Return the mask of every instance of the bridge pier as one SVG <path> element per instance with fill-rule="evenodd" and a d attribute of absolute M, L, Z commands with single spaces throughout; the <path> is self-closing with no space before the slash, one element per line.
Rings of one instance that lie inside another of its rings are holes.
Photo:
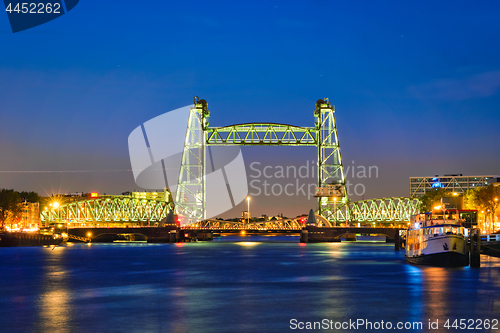
<path fill-rule="evenodd" d="M 401 249 L 401 245 L 400 238 L 399 229 L 395 230 L 394 238 L 395 240 L 395 251 L 399 251 Z"/>
<path fill-rule="evenodd" d="M 302 229 L 300 236 L 300 243 L 308 243 L 308 231 L 305 227 L 304 229 Z"/>
<path fill-rule="evenodd" d="M 341 241 L 341 236 L 345 235 L 346 239 L 351 240 L 356 240 L 355 235 L 357 234 L 386 235 L 386 242 L 390 243 L 395 242 L 395 249 L 399 250 L 400 247 L 399 228 L 385 228 L 381 227 L 377 228 L 367 227 L 324 227 L 308 226 L 302 229 L 301 234 L 300 242 L 305 243 L 337 242 Z"/>

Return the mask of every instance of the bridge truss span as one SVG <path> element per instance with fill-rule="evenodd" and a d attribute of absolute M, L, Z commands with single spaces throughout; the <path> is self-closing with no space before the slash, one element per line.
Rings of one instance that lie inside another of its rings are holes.
<path fill-rule="evenodd" d="M 207 129 L 207 144 L 212 145 L 260 145 L 267 146 L 265 145 L 312 146 L 317 146 L 318 136 L 316 128 L 300 127 L 291 125 L 268 123 L 251 123 L 249 124 L 243 124 Z"/>
<path fill-rule="evenodd" d="M 132 198 L 128 196 L 108 196 L 77 201 L 61 205 L 55 209 L 48 209 L 41 212 L 41 221 L 44 222 L 96 223 L 117 222 L 155 222 L 163 220 L 173 208 L 173 203 L 160 200 L 150 199 L 142 199 Z"/>
<path fill-rule="evenodd" d="M 252 222 L 229 221 L 217 220 L 206 220 L 195 223 L 189 226 L 189 228 L 202 229 L 229 230 L 297 230 L 297 231 L 301 230 L 304 225 L 299 219 L 281 219 L 277 220 L 260 221 Z"/>
<path fill-rule="evenodd" d="M 410 220 L 410 216 L 419 213 L 421 201 L 415 198 L 401 197 L 391 197 L 389 198 L 381 198 L 350 202 L 333 210 L 331 215 L 327 218 L 330 222 L 345 223 L 383 223 L 402 222 L 406 223 Z"/>

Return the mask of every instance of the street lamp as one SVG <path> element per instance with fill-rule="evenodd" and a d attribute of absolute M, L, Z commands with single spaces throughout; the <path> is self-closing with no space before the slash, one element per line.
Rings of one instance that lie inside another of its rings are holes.
<path fill-rule="evenodd" d="M 336 205 L 337 197 L 332 198 L 334 199 L 334 226 L 336 227 L 337 218 Z M 346 222 L 346 227 L 347 225 L 347 220 Z"/>
<path fill-rule="evenodd" d="M 251 197 L 247 196 L 247 202 L 248 206 L 247 213 L 247 220 L 248 218 L 247 222 L 248 220 L 247 224 L 249 224 L 250 213 L 249 206 L 250 198 Z"/>

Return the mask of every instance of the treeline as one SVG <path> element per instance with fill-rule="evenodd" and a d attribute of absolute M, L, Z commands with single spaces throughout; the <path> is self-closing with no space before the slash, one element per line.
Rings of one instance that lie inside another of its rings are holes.
<path fill-rule="evenodd" d="M 468 209 L 473 209 L 481 212 L 485 215 L 486 219 L 493 223 L 494 217 L 499 212 L 500 204 L 500 186 L 495 186 L 491 184 L 485 187 L 475 187 L 477 188 L 467 190 L 463 195 L 464 199 L 464 206 Z M 453 193 L 443 188 L 438 188 L 427 192 L 424 196 L 420 198 L 422 202 L 420 209 L 421 212 L 430 212 L 436 204 L 440 203 L 441 198 L 451 196 L 453 196 Z"/>
<path fill-rule="evenodd" d="M 35 203 L 41 201 L 41 197 L 35 192 L 29 192 L 25 191 L 19 192 L 12 189 L 0 189 L 0 223 L 3 227 L 3 224 L 10 220 L 14 220 L 20 217 L 21 212 L 22 208 L 22 203 L 26 202 Z"/>

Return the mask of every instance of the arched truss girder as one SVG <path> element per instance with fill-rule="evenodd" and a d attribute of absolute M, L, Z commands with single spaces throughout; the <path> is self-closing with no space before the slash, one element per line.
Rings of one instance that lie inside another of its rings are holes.
<path fill-rule="evenodd" d="M 371 199 L 353 202 L 336 207 L 328 210 L 327 219 L 331 222 L 347 223 L 368 222 L 408 222 L 411 215 L 418 214 L 421 202 L 419 199 L 404 197 L 393 197 L 389 198 L 383 198 Z"/>
<path fill-rule="evenodd" d="M 311 127 L 300 127 L 291 125 L 270 123 L 248 123 L 215 128 L 210 126 L 206 130 L 206 143 L 210 145 L 253 145 L 261 145 L 310 146 L 317 146 L 318 138 L 318 129 Z"/>
<path fill-rule="evenodd" d="M 146 222 L 148 221 L 153 222 L 160 221 L 166 217 L 169 211 L 173 209 L 173 203 L 152 199 L 138 199 L 125 196 L 108 196 L 84 200 L 63 204 L 56 209 L 45 210 L 40 213 L 42 223 L 43 222 L 61 221 L 66 222 Z"/>

